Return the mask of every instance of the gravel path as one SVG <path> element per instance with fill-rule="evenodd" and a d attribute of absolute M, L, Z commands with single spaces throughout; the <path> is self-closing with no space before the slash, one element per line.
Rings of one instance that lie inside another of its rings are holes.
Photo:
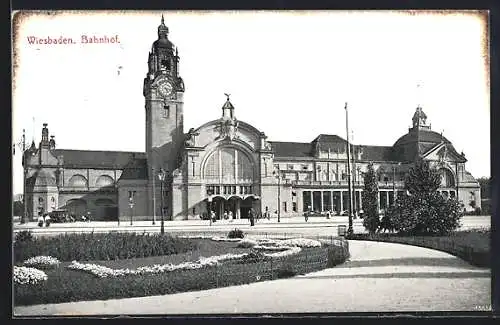
<path fill-rule="evenodd" d="M 200 314 L 281 313 L 353 312 L 430 311 L 469 311 L 489 308 L 491 292 L 490 270 L 473 266 L 451 255 L 430 249 L 398 244 L 361 241 L 350 241 L 351 260 L 336 267 L 292 278 L 255 283 L 246 285 L 160 296 L 84 302 L 14 307 L 14 315 L 47 315 L 136 314 Z"/>

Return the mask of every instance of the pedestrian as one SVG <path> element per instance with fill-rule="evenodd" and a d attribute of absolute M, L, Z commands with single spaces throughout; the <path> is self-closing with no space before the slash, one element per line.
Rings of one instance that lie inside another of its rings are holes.
<path fill-rule="evenodd" d="M 39 214 L 38 221 L 38 225 L 39 227 L 43 227 L 44 223 L 44 219 L 42 214 L 40 212 Z"/>
<path fill-rule="evenodd" d="M 45 218 L 44 219 L 46 227 L 50 227 L 49 226 L 51 222 L 51 219 L 49 214 L 46 214 Z"/>
<path fill-rule="evenodd" d="M 306 222 L 308 222 L 309 215 L 311 207 L 309 206 L 307 211 L 304 213 L 305 221 Z"/>
<path fill-rule="evenodd" d="M 233 222 L 233 212 L 231 211 L 229 211 L 228 216 L 230 222 Z"/>
<path fill-rule="evenodd" d="M 211 213 L 211 216 L 210 217 L 212 222 L 216 222 L 216 215 L 214 211 L 213 210 L 209 213 Z"/>
<path fill-rule="evenodd" d="M 268 206 L 266 206 L 265 209 L 265 218 L 266 216 L 269 221 L 270 219 L 270 214 L 268 210 Z"/>
<path fill-rule="evenodd" d="M 255 222 L 254 217 L 253 209 L 250 209 L 248 214 L 250 221 L 250 225 L 253 226 L 254 226 L 255 223 L 253 222 Z"/>
<path fill-rule="evenodd" d="M 228 214 L 227 210 L 225 211 L 223 217 L 224 215 L 224 220 L 227 220 L 228 218 Z"/>
<path fill-rule="evenodd" d="M 329 211 L 328 209 L 326 213 L 327 219 L 330 219 L 331 213 L 330 209 Z"/>

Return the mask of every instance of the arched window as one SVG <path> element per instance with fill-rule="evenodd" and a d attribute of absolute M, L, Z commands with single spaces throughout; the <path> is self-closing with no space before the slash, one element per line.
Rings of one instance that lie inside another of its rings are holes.
<path fill-rule="evenodd" d="M 440 186 L 443 187 L 454 187 L 455 182 L 454 181 L 454 176 L 452 173 L 452 172 L 445 168 L 442 168 L 438 171 L 440 171 L 441 177 L 441 182 Z"/>
<path fill-rule="evenodd" d="M 222 183 L 252 183 L 254 175 L 254 167 L 249 157 L 242 151 L 238 149 L 227 147 L 229 148 L 221 148 L 212 153 L 206 161 L 203 174 L 207 182 L 217 182 L 222 181 Z"/>
<path fill-rule="evenodd" d="M 111 186 L 115 183 L 114 182 L 113 178 L 107 175 L 100 175 L 96 181 L 96 187 L 100 187 Z"/>
<path fill-rule="evenodd" d="M 69 186 L 72 187 L 87 187 L 87 180 L 84 176 L 80 175 L 73 175 L 69 180 Z"/>

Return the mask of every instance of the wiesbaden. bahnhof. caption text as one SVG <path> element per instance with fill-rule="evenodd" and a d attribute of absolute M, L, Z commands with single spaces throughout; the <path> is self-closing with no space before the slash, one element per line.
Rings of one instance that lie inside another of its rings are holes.
<path fill-rule="evenodd" d="M 118 35 L 106 36 L 108 35 L 81 35 L 78 39 L 76 38 L 60 36 L 48 36 L 44 37 L 30 36 L 27 37 L 27 40 L 30 45 L 62 45 L 85 44 L 115 44 L 120 42 Z"/>

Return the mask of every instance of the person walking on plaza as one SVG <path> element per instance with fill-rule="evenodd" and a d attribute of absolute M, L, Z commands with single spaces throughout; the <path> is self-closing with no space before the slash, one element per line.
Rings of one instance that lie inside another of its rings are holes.
<path fill-rule="evenodd" d="M 331 214 L 330 210 L 327 210 L 326 214 L 326 218 L 329 219 L 330 219 L 331 215 Z"/>
<path fill-rule="evenodd" d="M 51 219 L 49 214 L 46 214 L 44 220 L 46 228 L 47 227 L 49 227 L 51 222 Z"/>
<path fill-rule="evenodd" d="M 233 222 L 233 212 L 231 211 L 229 211 L 228 216 L 230 222 Z"/>
<path fill-rule="evenodd" d="M 43 227 L 44 223 L 44 219 L 42 214 L 40 213 L 37 222 L 38 220 L 38 225 L 39 227 Z"/>
<path fill-rule="evenodd" d="M 269 221 L 270 219 L 270 214 L 268 210 L 268 206 L 266 206 L 265 209 L 265 216 Z"/>
<path fill-rule="evenodd" d="M 254 218 L 254 214 L 253 209 L 250 209 L 248 213 L 248 216 L 250 220 L 250 225 L 253 226 L 254 226 L 255 222 Z"/>

